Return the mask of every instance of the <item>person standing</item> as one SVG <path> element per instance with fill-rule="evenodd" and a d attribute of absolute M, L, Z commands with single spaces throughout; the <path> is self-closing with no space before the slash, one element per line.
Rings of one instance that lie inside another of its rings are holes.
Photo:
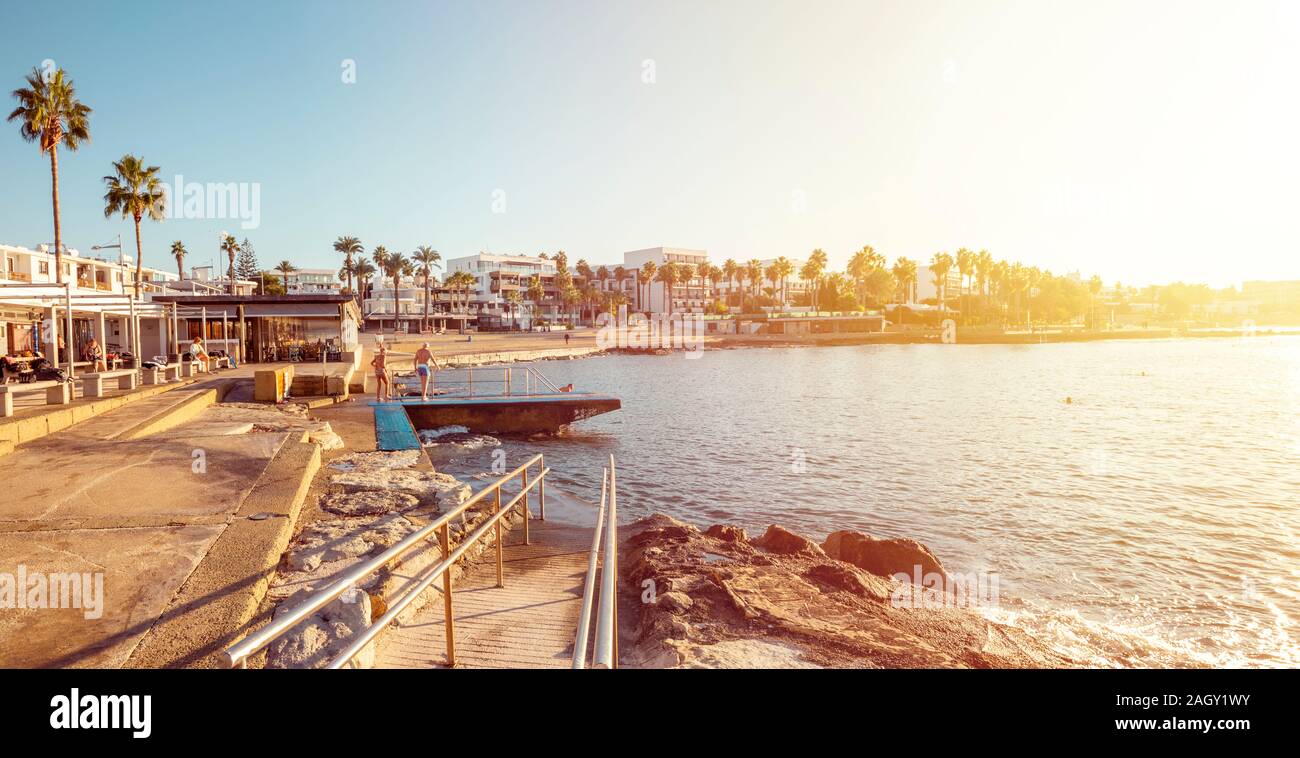
<path fill-rule="evenodd" d="M 422 400 L 427 400 L 429 387 L 436 367 L 432 352 L 429 348 L 429 343 L 425 341 L 417 351 L 414 358 L 417 373 L 420 379 Z"/>
<path fill-rule="evenodd" d="M 376 400 L 380 402 L 390 399 L 390 393 L 389 382 L 386 370 L 386 350 L 382 344 L 380 344 L 375 355 L 370 364 L 374 369 L 376 381 Z"/>

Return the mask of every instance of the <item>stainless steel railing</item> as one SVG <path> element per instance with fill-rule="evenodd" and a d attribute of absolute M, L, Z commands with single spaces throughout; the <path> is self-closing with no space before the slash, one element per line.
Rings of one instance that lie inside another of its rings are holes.
<path fill-rule="evenodd" d="M 599 604 L 595 607 L 596 621 L 594 648 L 591 657 L 592 668 L 617 669 L 618 658 L 617 578 L 618 574 L 617 537 L 617 490 L 615 461 L 612 453 L 603 474 L 601 501 L 591 548 L 572 660 L 572 669 L 582 669 L 588 666 L 589 633 L 592 621 L 593 603 L 597 582 L 597 562 L 602 562 L 599 578 Z"/>
<path fill-rule="evenodd" d="M 414 599 L 438 578 L 442 576 L 448 665 L 455 666 L 455 648 L 450 568 L 491 528 L 495 534 L 497 586 L 504 587 L 504 572 L 501 521 L 516 506 L 521 506 L 523 518 L 522 530 L 524 544 L 529 544 L 530 491 L 538 489 L 539 518 L 545 519 L 545 478 L 551 470 L 544 465 L 543 455 L 539 453 L 517 468 L 475 493 L 467 500 L 369 560 L 359 565 L 264 627 L 224 650 L 228 668 L 244 668 L 249 657 L 263 649 L 315 612 L 356 585 L 373 572 L 436 534 L 443 558 L 423 576 L 420 581 L 389 606 L 389 610 L 367 628 L 351 638 L 351 643 L 326 666 L 330 669 L 341 669 L 394 620 Z M 454 551 L 450 546 L 450 525 L 453 520 L 489 496 L 493 498 L 493 514 L 464 537 Z M 502 485 L 522 476 L 521 490 L 507 503 L 502 504 Z M 531 480 L 529 470 L 535 465 L 541 470 Z"/>
<path fill-rule="evenodd" d="M 561 393 L 560 388 L 529 364 L 503 366 L 472 366 L 439 368 L 430 380 L 429 389 L 432 393 L 435 389 L 450 390 L 446 395 L 493 396 L 523 394 L 527 395 Z M 418 381 L 405 383 L 418 390 Z"/>

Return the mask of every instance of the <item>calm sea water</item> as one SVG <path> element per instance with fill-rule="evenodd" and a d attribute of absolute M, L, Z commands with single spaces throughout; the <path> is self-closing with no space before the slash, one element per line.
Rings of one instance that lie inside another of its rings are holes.
<path fill-rule="evenodd" d="M 580 423 L 562 437 L 538 440 L 481 440 L 429 446 L 435 465 L 465 476 L 488 469 L 498 448 L 513 462 L 540 450 L 554 470 L 552 486 L 592 502 L 599 498 L 600 470 L 609 452 L 618 458 L 621 521 L 658 511 L 701 525 L 728 521 L 756 530 L 775 522 L 820 540 L 837 528 L 913 538 L 930 545 L 951 572 L 997 572 L 1001 604 L 984 611 L 1094 665 L 1154 666 L 1167 665 L 1300 666 L 1300 542 L 1300 337 L 1259 337 L 1021 346 L 931 345 L 761 349 L 707 352 L 702 358 L 615 356 L 538 364 L 555 383 L 621 395 L 623 410 Z"/>

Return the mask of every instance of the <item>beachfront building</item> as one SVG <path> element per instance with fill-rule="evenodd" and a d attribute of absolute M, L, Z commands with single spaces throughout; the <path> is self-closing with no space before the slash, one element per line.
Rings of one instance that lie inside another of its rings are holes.
<path fill-rule="evenodd" d="M 343 352 L 355 349 L 361 314 L 352 298 L 340 293 L 324 292 L 286 295 L 222 294 L 157 294 L 151 300 L 162 305 L 171 324 L 171 342 L 162 353 L 178 354 L 196 337 L 203 339 L 209 351 L 223 351 L 249 362 L 298 361 L 319 361 L 323 354 L 328 360 L 339 360 Z"/>
<path fill-rule="evenodd" d="M 217 270 L 214 265 L 192 266 L 190 277 L 170 284 L 166 287 L 166 291 L 214 294 L 253 295 L 262 284 L 261 280 L 254 281 L 236 278 L 234 282 L 234 292 L 231 291 L 231 281 L 226 269 Z"/>
<path fill-rule="evenodd" d="M 342 291 L 343 283 L 339 281 L 337 269 L 309 268 L 303 268 L 286 274 L 278 274 L 285 280 L 284 284 L 287 294 L 337 293 Z"/>
<path fill-rule="evenodd" d="M 526 329 L 541 321 L 553 322 L 562 317 L 562 307 L 555 281 L 557 270 L 555 261 L 541 256 L 511 255 L 497 255 L 480 252 L 474 255 L 446 260 L 447 276 L 466 271 L 475 278 L 475 283 L 467 294 L 462 292 L 457 300 L 469 300 L 461 309 L 473 316 L 474 323 L 484 328 L 505 328 L 514 323 Z M 530 284 L 535 276 L 541 282 L 543 296 L 539 302 L 533 302 L 528 293 Z M 524 304 L 511 312 L 507 299 L 510 292 L 518 292 Z"/>
<path fill-rule="evenodd" d="M 128 256 L 100 257 L 85 255 L 75 248 L 63 247 L 60 264 L 49 245 L 38 245 L 34 248 L 0 243 L 0 350 L 16 358 L 40 353 L 67 367 L 69 350 L 73 364 L 82 364 L 85 347 L 93 337 L 108 352 L 153 355 L 167 346 L 164 309 L 149 302 L 151 295 L 177 283 L 179 274 L 149 267 L 142 268 L 142 285 L 136 287 L 134 261 Z M 63 284 L 58 283 L 61 265 Z"/>
<path fill-rule="evenodd" d="M 362 321 L 367 331 L 380 332 L 387 330 L 409 333 L 419 333 L 423 321 L 425 309 L 425 287 L 423 275 L 401 278 L 395 299 L 392 278 L 387 278 L 369 282 L 361 302 L 360 310 Z M 476 310 L 465 307 L 465 292 L 454 291 L 439 282 L 436 276 L 430 277 L 429 306 L 430 329 L 435 330 L 459 329 L 462 323 L 474 324 L 476 320 Z"/>
<path fill-rule="evenodd" d="M 927 301 L 937 301 L 939 297 L 939 289 L 936 283 L 936 275 L 932 267 L 918 265 L 916 279 L 914 286 L 913 301 L 923 303 Z M 951 306 L 951 302 L 959 298 L 963 290 L 962 276 L 959 270 L 954 266 L 948 271 L 944 281 L 944 298 Z"/>
<path fill-rule="evenodd" d="M 694 273 L 700 263 L 709 260 L 706 250 L 665 247 L 661 246 L 625 252 L 623 265 L 626 271 L 634 272 L 631 303 L 637 311 L 645 313 L 667 313 L 671 301 L 671 312 L 676 313 L 703 313 L 713 301 L 712 283 L 707 280 L 702 280 Z M 658 268 L 669 262 L 689 267 L 692 276 L 674 283 L 671 293 L 667 293 L 664 283 L 655 278 L 648 282 L 644 281 L 641 275 L 641 268 L 648 262 L 653 262 Z"/>

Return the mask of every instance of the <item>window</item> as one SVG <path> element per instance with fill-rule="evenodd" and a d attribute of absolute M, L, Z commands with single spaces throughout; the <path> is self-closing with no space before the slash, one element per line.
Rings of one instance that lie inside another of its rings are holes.
<path fill-rule="evenodd" d="M 47 275 L 49 274 L 49 263 L 46 261 L 41 261 L 39 264 L 39 273 Z"/>

